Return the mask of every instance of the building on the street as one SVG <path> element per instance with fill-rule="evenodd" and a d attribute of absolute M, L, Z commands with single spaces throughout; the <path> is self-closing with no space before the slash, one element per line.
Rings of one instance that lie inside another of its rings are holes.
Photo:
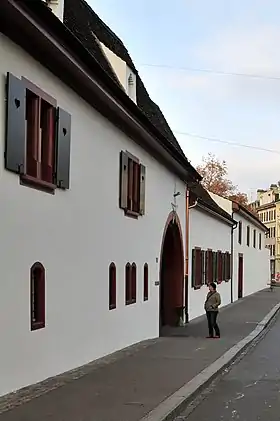
<path fill-rule="evenodd" d="M 190 187 L 189 199 L 187 203 L 186 224 L 188 241 L 186 251 L 188 266 L 188 276 L 189 282 L 186 312 L 190 320 L 203 314 L 205 298 L 208 291 L 207 284 L 213 281 L 217 283 L 223 306 L 249 295 L 266 288 L 269 281 L 269 252 L 265 245 L 266 226 L 253 214 L 246 208 L 230 200 L 206 191 L 200 184 Z"/>
<path fill-rule="evenodd" d="M 188 300 L 188 315 L 190 320 L 203 314 L 205 298 L 208 291 L 207 284 L 214 281 L 218 283 L 218 287 L 221 297 L 223 306 L 231 303 L 231 266 L 230 262 L 231 256 L 231 233 L 235 223 L 231 215 L 220 206 L 216 202 L 204 188 L 199 184 L 190 188 L 189 201 L 189 211 L 187 214 L 189 221 L 189 277 Z"/>
<path fill-rule="evenodd" d="M 266 190 L 262 189 L 257 190 L 257 199 L 251 205 L 259 217 L 260 221 L 264 223 L 268 229 L 265 242 L 266 246 L 269 250 L 270 256 L 270 279 L 280 279 L 280 197 L 280 183 L 276 184 L 271 184 L 270 188 Z"/>
<path fill-rule="evenodd" d="M 1 211 L 1 276 L 0 313 L 1 349 L 0 370 L 0 396 L 7 393 L 76 367 L 142 340 L 158 336 L 160 324 L 176 324 L 176 309 L 184 307 L 184 262 L 186 210 L 185 201 L 186 183 L 201 178 L 186 158 L 158 106 L 151 100 L 123 43 L 98 17 L 83 0 L 64 0 L 53 1 L 19 2 L 12 0 L 0 0 L 0 122 L 1 154 L 6 160 L 0 165 L 2 202 Z M 224 240 L 215 247 L 229 253 L 229 240 Z M 230 218 L 225 217 L 225 229 L 230 230 Z"/>
<path fill-rule="evenodd" d="M 232 297 L 233 301 L 249 295 L 266 288 L 269 282 L 269 252 L 265 245 L 265 238 L 267 231 L 267 227 L 260 221 L 256 215 L 251 212 L 245 207 L 235 202 L 210 193 L 212 198 L 225 210 L 228 212 L 237 223 L 236 227 L 233 229 L 232 246 Z"/>

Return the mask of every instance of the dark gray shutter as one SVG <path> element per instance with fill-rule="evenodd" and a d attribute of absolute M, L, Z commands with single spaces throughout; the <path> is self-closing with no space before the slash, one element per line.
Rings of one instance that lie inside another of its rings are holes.
<path fill-rule="evenodd" d="M 119 200 L 119 204 L 120 208 L 125 209 L 127 209 L 128 186 L 128 155 L 123 151 L 121 151 L 120 156 L 120 181 Z"/>
<path fill-rule="evenodd" d="M 140 202 L 139 211 L 140 215 L 144 215 L 145 213 L 145 191 L 146 175 L 146 171 L 145 166 L 144 166 L 140 164 Z"/>
<path fill-rule="evenodd" d="M 65 189 L 69 189 L 70 157 L 71 130 L 71 115 L 59 107 L 57 110 L 57 122 L 56 145 L 56 183 L 59 188 Z"/>
<path fill-rule="evenodd" d="M 26 134 L 25 122 L 26 100 L 26 92 L 25 87 L 22 81 L 14 76 L 10 72 L 7 75 L 7 97 L 6 120 L 6 134 L 5 157 L 5 165 L 6 169 L 17 173 L 24 174 L 25 170 Z"/>

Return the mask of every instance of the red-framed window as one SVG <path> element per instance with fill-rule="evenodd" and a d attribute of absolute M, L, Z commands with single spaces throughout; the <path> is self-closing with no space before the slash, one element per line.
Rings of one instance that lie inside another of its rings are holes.
<path fill-rule="evenodd" d="M 228 252 L 226 252 L 225 255 L 225 281 L 228 282 L 231 278 L 231 254 Z"/>
<path fill-rule="evenodd" d="M 242 242 L 242 221 L 239 221 L 238 226 L 238 242 L 241 246 Z"/>
<path fill-rule="evenodd" d="M 114 263 L 112 262 L 109 267 L 109 309 L 111 310 L 116 308 L 116 267 Z"/>
<path fill-rule="evenodd" d="M 71 129 L 71 115 L 59 107 L 55 99 L 28 80 L 24 78 L 19 79 L 8 72 L 7 79 L 6 125 L 5 160 L 5 168 L 20 175 L 20 183 L 48 192 L 54 193 L 56 188 L 69 189 Z"/>
<path fill-rule="evenodd" d="M 26 142 L 26 175 L 40 181 L 52 184 L 54 184 L 55 146 L 55 116 L 56 109 L 54 105 L 48 102 L 30 89 L 26 89 L 26 131 L 27 135 Z"/>
<path fill-rule="evenodd" d="M 137 288 L 137 268 L 135 263 L 129 264 L 131 263 L 127 263 L 126 265 L 125 272 L 125 300 L 127 306 L 136 302 Z"/>
<path fill-rule="evenodd" d="M 144 215 L 145 211 L 145 191 L 146 171 L 145 166 L 140 163 L 138 159 L 128 152 L 121 151 L 120 158 L 120 208 L 124 209 L 126 215 L 131 216 L 136 218 L 140 215 Z"/>
<path fill-rule="evenodd" d="M 250 226 L 247 226 L 247 231 L 246 232 L 247 236 L 246 234 L 246 240 L 248 241 L 246 241 L 248 248 L 250 245 Z"/>
<path fill-rule="evenodd" d="M 143 300 L 146 301 L 148 300 L 149 294 L 149 272 L 148 265 L 146 262 L 144 265 L 143 284 L 144 282 L 143 289 Z"/>
<path fill-rule="evenodd" d="M 39 261 L 33 264 L 30 270 L 30 308 L 31 326 L 31 330 L 37 330 L 45 327 L 45 268 Z"/>

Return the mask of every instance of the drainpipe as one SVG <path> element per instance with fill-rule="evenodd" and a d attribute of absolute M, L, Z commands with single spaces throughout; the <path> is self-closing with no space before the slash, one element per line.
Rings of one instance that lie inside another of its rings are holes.
<path fill-rule="evenodd" d="M 235 222 L 231 229 L 231 303 L 233 303 L 233 272 L 234 254 L 233 256 L 234 250 L 234 230 L 237 228 L 238 224 L 239 223 Z M 234 211 L 232 211 L 232 220 L 234 217 Z"/>
<path fill-rule="evenodd" d="M 189 319 L 188 308 L 188 293 L 189 291 L 188 286 L 189 272 L 188 274 L 189 264 L 189 228 L 190 224 L 189 215 L 189 210 L 197 205 L 198 201 L 196 200 L 194 204 L 190 206 L 189 203 L 189 190 L 187 185 L 186 194 L 186 226 L 185 231 L 186 235 L 185 242 L 185 251 L 186 249 L 185 256 L 185 323 L 188 323 Z"/>

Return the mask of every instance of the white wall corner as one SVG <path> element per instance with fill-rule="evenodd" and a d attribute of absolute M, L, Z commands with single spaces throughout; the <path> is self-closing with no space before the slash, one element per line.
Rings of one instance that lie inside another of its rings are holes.
<path fill-rule="evenodd" d="M 64 0 L 44 0 L 51 9 L 56 16 L 63 22 L 64 12 Z"/>

